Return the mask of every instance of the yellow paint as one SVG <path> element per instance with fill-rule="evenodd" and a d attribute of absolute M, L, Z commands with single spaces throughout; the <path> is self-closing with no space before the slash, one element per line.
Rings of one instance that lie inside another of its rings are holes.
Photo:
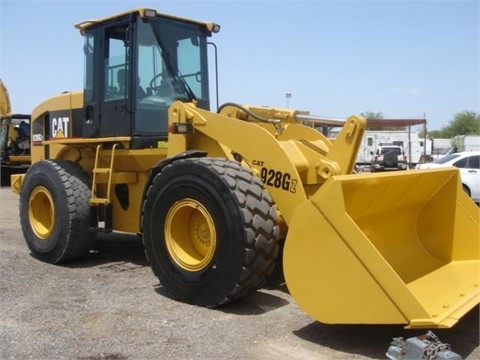
<path fill-rule="evenodd" d="M 455 168 L 429 171 L 408 171 L 391 173 L 333 177 L 309 200 L 296 209 L 290 224 L 284 251 L 284 274 L 291 294 L 301 307 L 317 320 L 328 323 L 398 323 L 413 327 L 451 327 L 480 300 L 479 220 L 480 210 L 462 191 L 459 172 Z"/>

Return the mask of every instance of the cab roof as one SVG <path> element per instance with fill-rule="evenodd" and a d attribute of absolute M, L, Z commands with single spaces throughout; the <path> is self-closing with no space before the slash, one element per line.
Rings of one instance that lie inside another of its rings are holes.
<path fill-rule="evenodd" d="M 85 30 L 92 26 L 130 14 L 134 14 L 136 13 L 143 18 L 164 17 L 172 19 L 195 24 L 202 25 L 206 27 L 208 31 L 217 33 L 220 29 L 220 26 L 212 22 L 204 22 L 190 19 L 167 14 L 162 13 L 158 13 L 156 10 L 147 8 L 135 8 L 127 11 L 103 18 L 99 19 L 95 19 L 87 20 L 75 24 L 75 28 L 77 28 L 83 36 L 85 34 Z"/>

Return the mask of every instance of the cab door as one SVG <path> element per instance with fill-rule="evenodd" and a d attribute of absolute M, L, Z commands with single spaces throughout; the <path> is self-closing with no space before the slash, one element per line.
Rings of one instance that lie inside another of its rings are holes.
<path fill-rule="evenodd" d="M 86 58 L 86 64 L 84 92 L 84 107 L 85 117 L 83 127 L 83 137 L 92 137 L 131 136 L 133 113 L 132 109 L 131 70 L 131 42 L 130 19 L 125 19 L 121 21 L 116 21 L 101 27 L 92 29 L 86 34 L 85 48 Z"/>
<path fill-rule="evenodd" d="M 102 117 L 100 124 L 100 136 L 104 137 L 117 136 L 130 136 L 132 127 L 131 85 L 132 84 L 129 57 L 130 59 L 130 49 L 131 39 L 129 38 L 128 23 L 124 23 L 105 29 L 105 39 L 103 75 L 104 83 L 100 112 Z"/>

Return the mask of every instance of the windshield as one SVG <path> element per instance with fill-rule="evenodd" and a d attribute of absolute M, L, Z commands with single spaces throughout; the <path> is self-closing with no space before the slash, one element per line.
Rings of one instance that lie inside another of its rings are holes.
<path fill-rule="evenodd" d="M 190 101 L 195 99 L 208 101 L 208 95 L 206 47 L 206 34 L 203 28 L 197 25 L 162 18 L 158 18 L 152 22 L 138 21 L 138 76 L 141 86 L 146 89 L 150 88 L 153 94 L 164 97 L 169 96 L 173 98 L 183 98 Z"/>
<path fill-rule="evenodd" d="M 456 153 L 452 154 L 450 154 L 440 158 L 432 162 L 438 164 L 443 164 L 448 162 L 460 156 L 460 154 Z"/>
<path fill-rule="evenodd" d="M 158 131 L 158 125 L 151 121 L 153 111 L 160 111 L 164 112 L 172 102 L 178 100 L 186 102 L 197 101 L 197 106 L 202 108 L 209 109 L 207 50 L 207 31 L 203 26 L 166 18 L 158 17 L 152 20 L 139 19 L 137 26 L 137 87 L 136 91 L 137 107 L 137 112 L 136 132 Z M 161 125 L 166 129 L 166 115 Z"/>

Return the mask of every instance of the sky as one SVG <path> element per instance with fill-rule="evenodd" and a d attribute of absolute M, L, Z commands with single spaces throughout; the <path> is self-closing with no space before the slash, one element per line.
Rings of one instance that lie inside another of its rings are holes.
<path fill-rule="evenodd" d="M 84 20 L 100 18 L 138 7 L 153 8 L 160 12 L 221 24 L 221 31 L 210 39 L 218 46 L 219 88 L 219 104 L 230 102 L 310 111 L 312 115 L 342 118 L 367 111 L 382 112 L 385 118 L 426 118 L 428 130 L 439 130 L 454 119 L 455 114 L 466 110 L 480 113 L 480 0 L 405 0 L 335 1 L 331 0 L 289 1 L 249 0 L 237 1 L 221 0 L 201 1 L 47 0 L 0 0 L 0 77 L 8 89 L 13 112 L 29 113 L 43 100 L 65 91 L 81 90 L 83 86 L 83 38 L 73 25 Z"/>

